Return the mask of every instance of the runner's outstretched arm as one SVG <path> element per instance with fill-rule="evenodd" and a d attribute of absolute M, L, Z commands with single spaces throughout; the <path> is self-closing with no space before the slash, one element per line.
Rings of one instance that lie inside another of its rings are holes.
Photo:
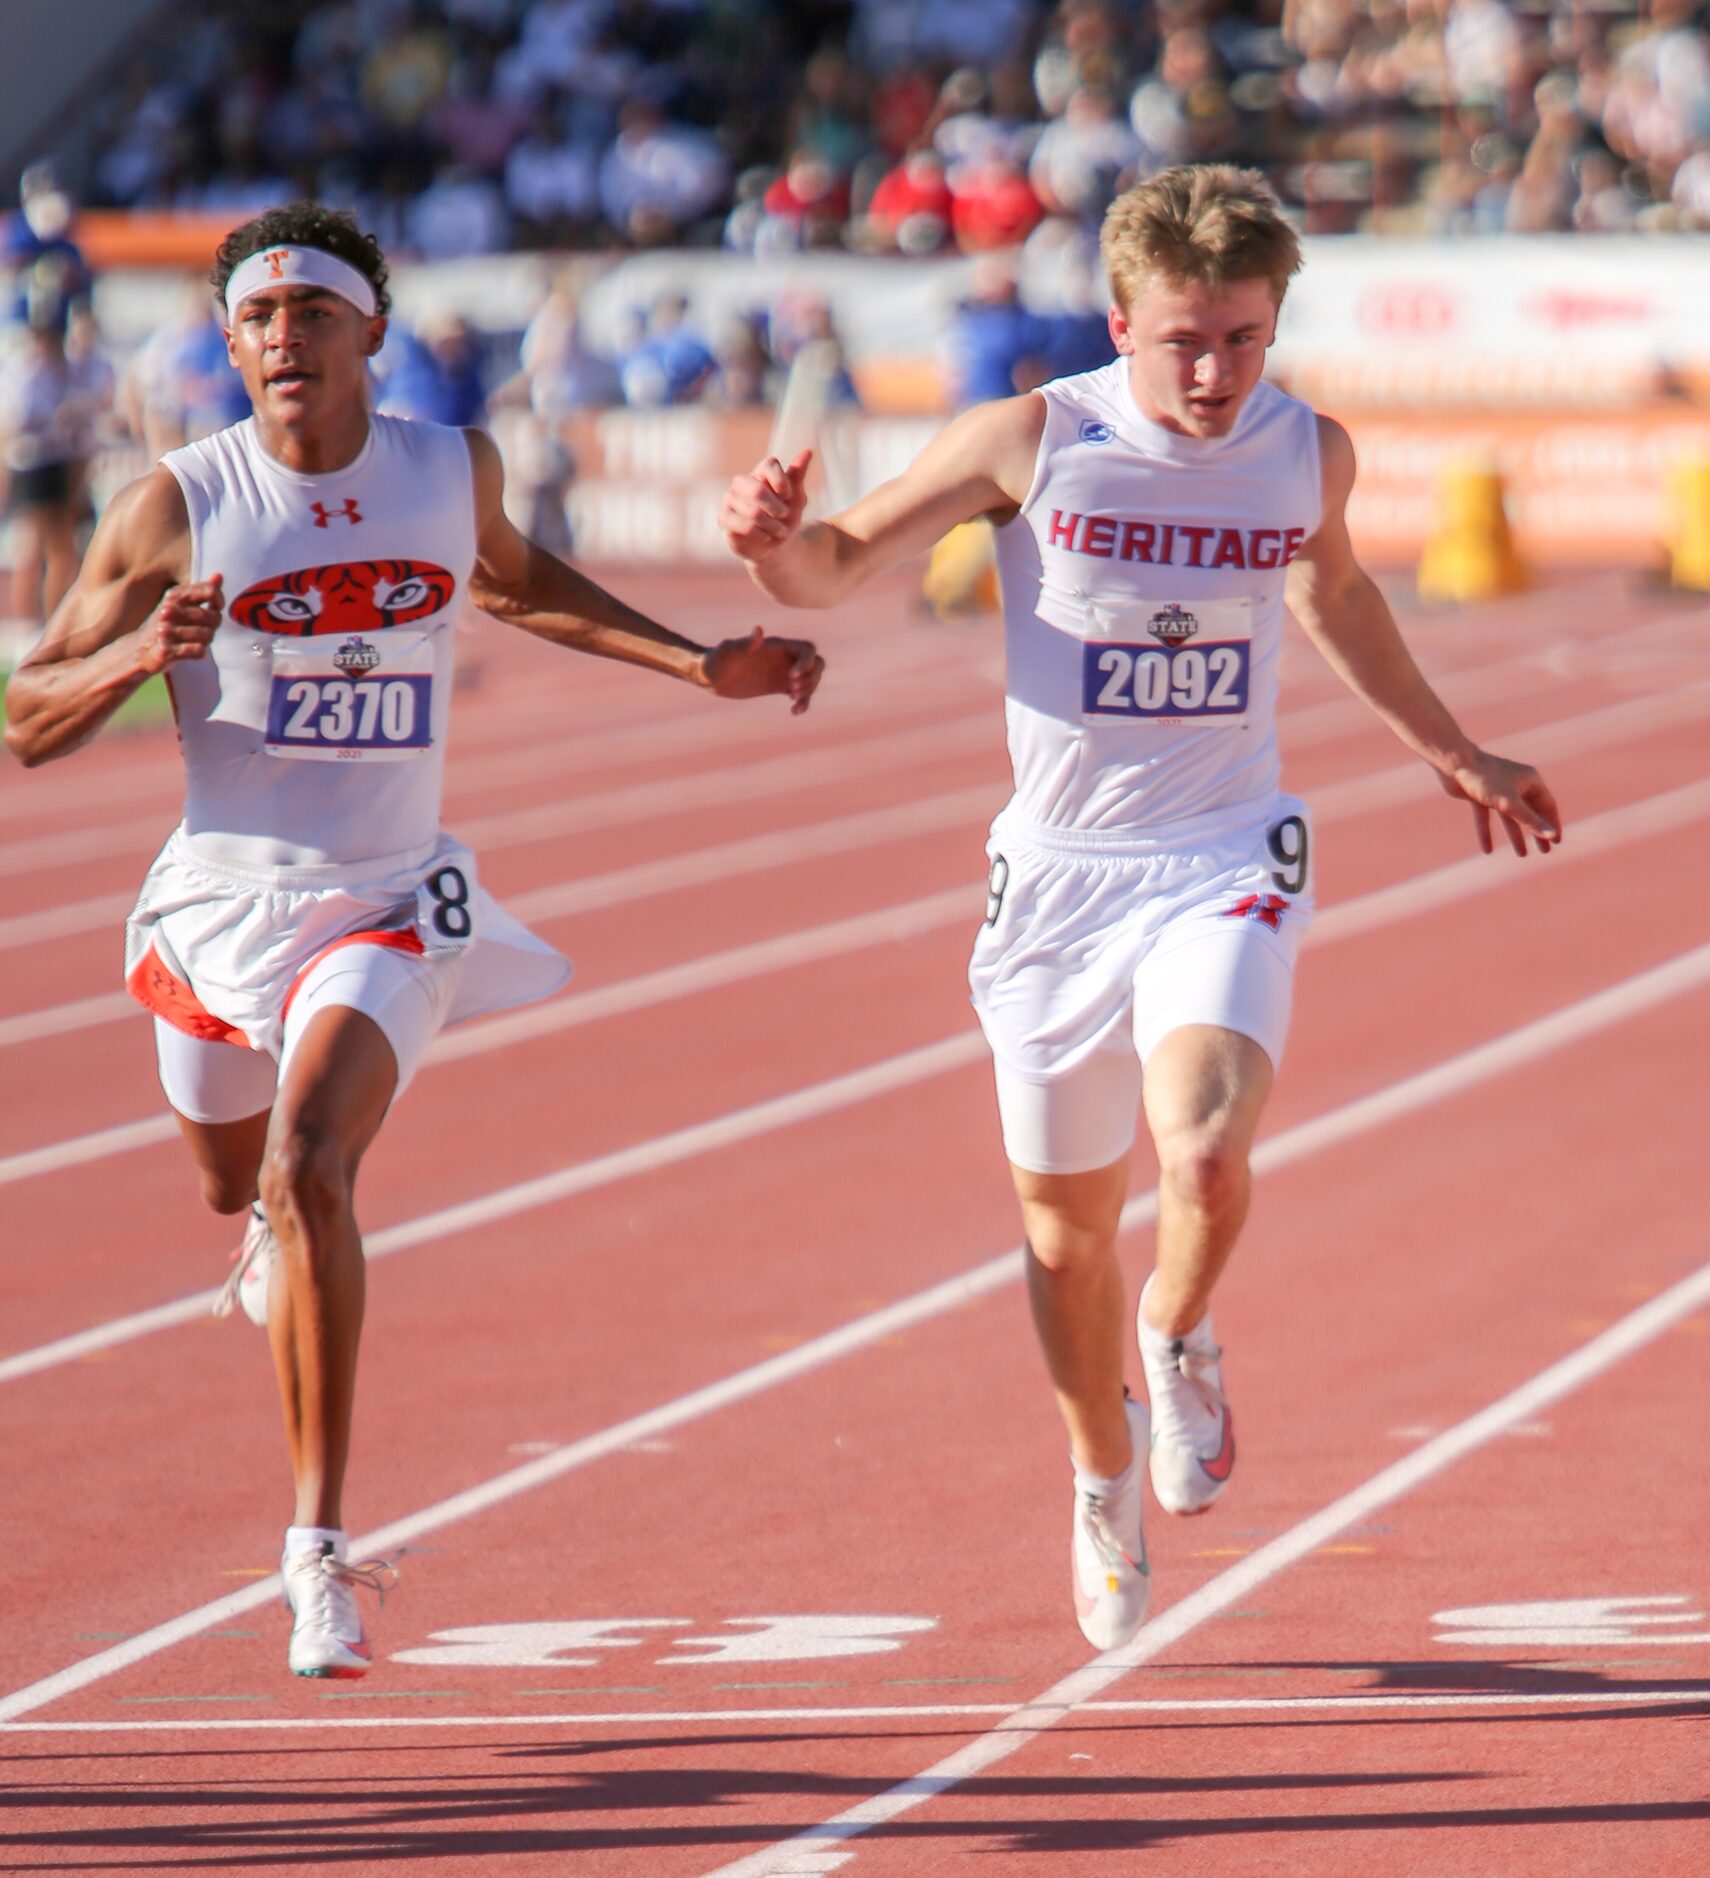
<path fill-rule="evenodd" d="M 1353 446 L 1345 430 L 1331 419 L 1318 418 L 1323 474 L 1323 520 L 1287 571 L 1287 606 L 1335 672 L 1411 749 L 1433 767 L 1444 790 L 1473 804 L 1476 836 L 1484 853 L 1493 850 L 1491 816 L 1497 816 L 1515 853 L 1524 856 L 1530 839 L 1544 853 L 1561 838 L 1561 819 L 1553 795 L 1536 769 L 1484 751 L 1472 742 L 1424 678 L 1403 641 L 1385 598 L 1355 557 L 1346 526 L 1346 505 L 1357 474 Z"/>
<path fill-rule="evenodd" d="M 811 641 L 769 637 L 757 626 L 751 635 L 705 647 L 668 629 L 627 605 L 554 555 L 522 536 L 503 512 L 503 468 L 496 448 L 482 432 L 468 431 L 476 497 L 477 553 L 471 598 L 483 611 L 558 645 L 658 671 L 730 698 L 788 694 L 794 715 L 806 711 L 826 666 Z"/>
<path fill-rule="evenodd" d="M 787 467 L 770 457 L 729 484 L 719 519 L 731 551 L 744 561 L 755 583 L 771 598 L 793 608 L 832 606 L 877 573 L 926 552 L 955 525 L 983 516 L 1005 521 L 1014 515 L 1030 487 L 1046 414 L 1044 399 L 1029 394 L 974 407 L 955 418 L 928 443 L 906 470 L 828 520 L 802 526 L 810 451 L 801 452 Z"/>
<path fill-rule="evenodd" d="M 182 492 L 170 471 L 160 467 L 127 486 L 113 499 L 96 530 L 78 576 L 37 643 L 17 665 L 6 688 L 6 748 L 28 768 L 70 753 L 94 736 L 121 704 L 151 676 L 182 660 L 204 658 L 223 609 L 220 574 L 182 586 L 190 561 L 190 526 Z"/>

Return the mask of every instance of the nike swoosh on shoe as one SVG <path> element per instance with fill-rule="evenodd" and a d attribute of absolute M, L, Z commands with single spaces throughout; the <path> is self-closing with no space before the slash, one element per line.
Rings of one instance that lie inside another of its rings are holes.
<path fill-rule="evenodd" d="M 1222 1411 L 1222 1436 L 1218 1452 L 1210 1458 L 1200 1457 L 1200 1466 L 1210 1479 L 1221 1484 L 1230 1477 L 1235 1457 L 1235 1443 L 1232 1414 L 1226 1406 Z"/>

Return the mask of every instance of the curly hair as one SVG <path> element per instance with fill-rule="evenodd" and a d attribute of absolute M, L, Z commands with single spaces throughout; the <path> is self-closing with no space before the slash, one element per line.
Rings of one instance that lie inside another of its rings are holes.
<path fill-rule="evenodd" d="M 217 250 L 209 278 L 216 294 L 223 303 L 227 284 L 236 268 L 250 255 L 276 245 L 296 245 L 320 250 L 352 265 L 369 280 L 375 291 L 377 315 L 388 315 L 392 303 L 387 287 L 390 269 L 374 236 L 362 232 L 352 214 L 304 199 L 269 211 L 231 232 Z"/>

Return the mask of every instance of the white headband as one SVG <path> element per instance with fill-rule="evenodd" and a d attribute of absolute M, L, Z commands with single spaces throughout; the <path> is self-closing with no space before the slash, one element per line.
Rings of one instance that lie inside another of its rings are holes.
<path fill-rule="evenodd" d="M 324 251 L 309 247 L 281 246 L 258 251 L 243 260 L 228 279 L 225 301 L 229 320 L 235 318 L 240 303 L 254 293 L 278 285 L 311 285 L 333 292 L 370 318 L 376 314 L 377 304 L 373 284 L 357 268 Z"/>

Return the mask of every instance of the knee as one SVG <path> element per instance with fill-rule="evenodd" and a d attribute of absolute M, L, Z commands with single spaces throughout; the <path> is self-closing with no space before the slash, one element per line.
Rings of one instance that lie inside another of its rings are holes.
<path fill-rule="evenodd" d="M 322 1229 L 340 1216 L 349 1204 L 351 1171 L 338 1141 L 311 1123 L 302 1120 L 282 1130 L 265 1155 L 260 1194 L 270 1215 L 294 1220 L 304 1230 L 298 1235 L 312 1247 L 322 1235 Z"/>
<path fill-rule="evenodd" d="M 1074 1277 L 1095 1267 L 1112 1253 L 1114 1233 L 1104 1228 L 1066 1218 L 1036 1218 L 1028 1221 L 1027 1244 L 1035 1263 L 1054 1276 Z"/>
<path fill-rule="evenodd" d="M 1216 1215 L 1239 1201 L 1247 1180 L 1247 1157 L 1245 1145 L 1215 1126 L 1183 1130 L 1158 1143 L 1161 1178 L 1179 1198 L 1203 1213 Z"/>
<path fill-rule="evenodd" d="M 240 1175 L 222 1170 L 203 1169 L 201 1173 L 201 1190 L 204 1203 L 216 1214 L 224 1216 L 234 1215 L 247 1209 L 258 1198 L 258 1181 L 253 1170 Z"/>

